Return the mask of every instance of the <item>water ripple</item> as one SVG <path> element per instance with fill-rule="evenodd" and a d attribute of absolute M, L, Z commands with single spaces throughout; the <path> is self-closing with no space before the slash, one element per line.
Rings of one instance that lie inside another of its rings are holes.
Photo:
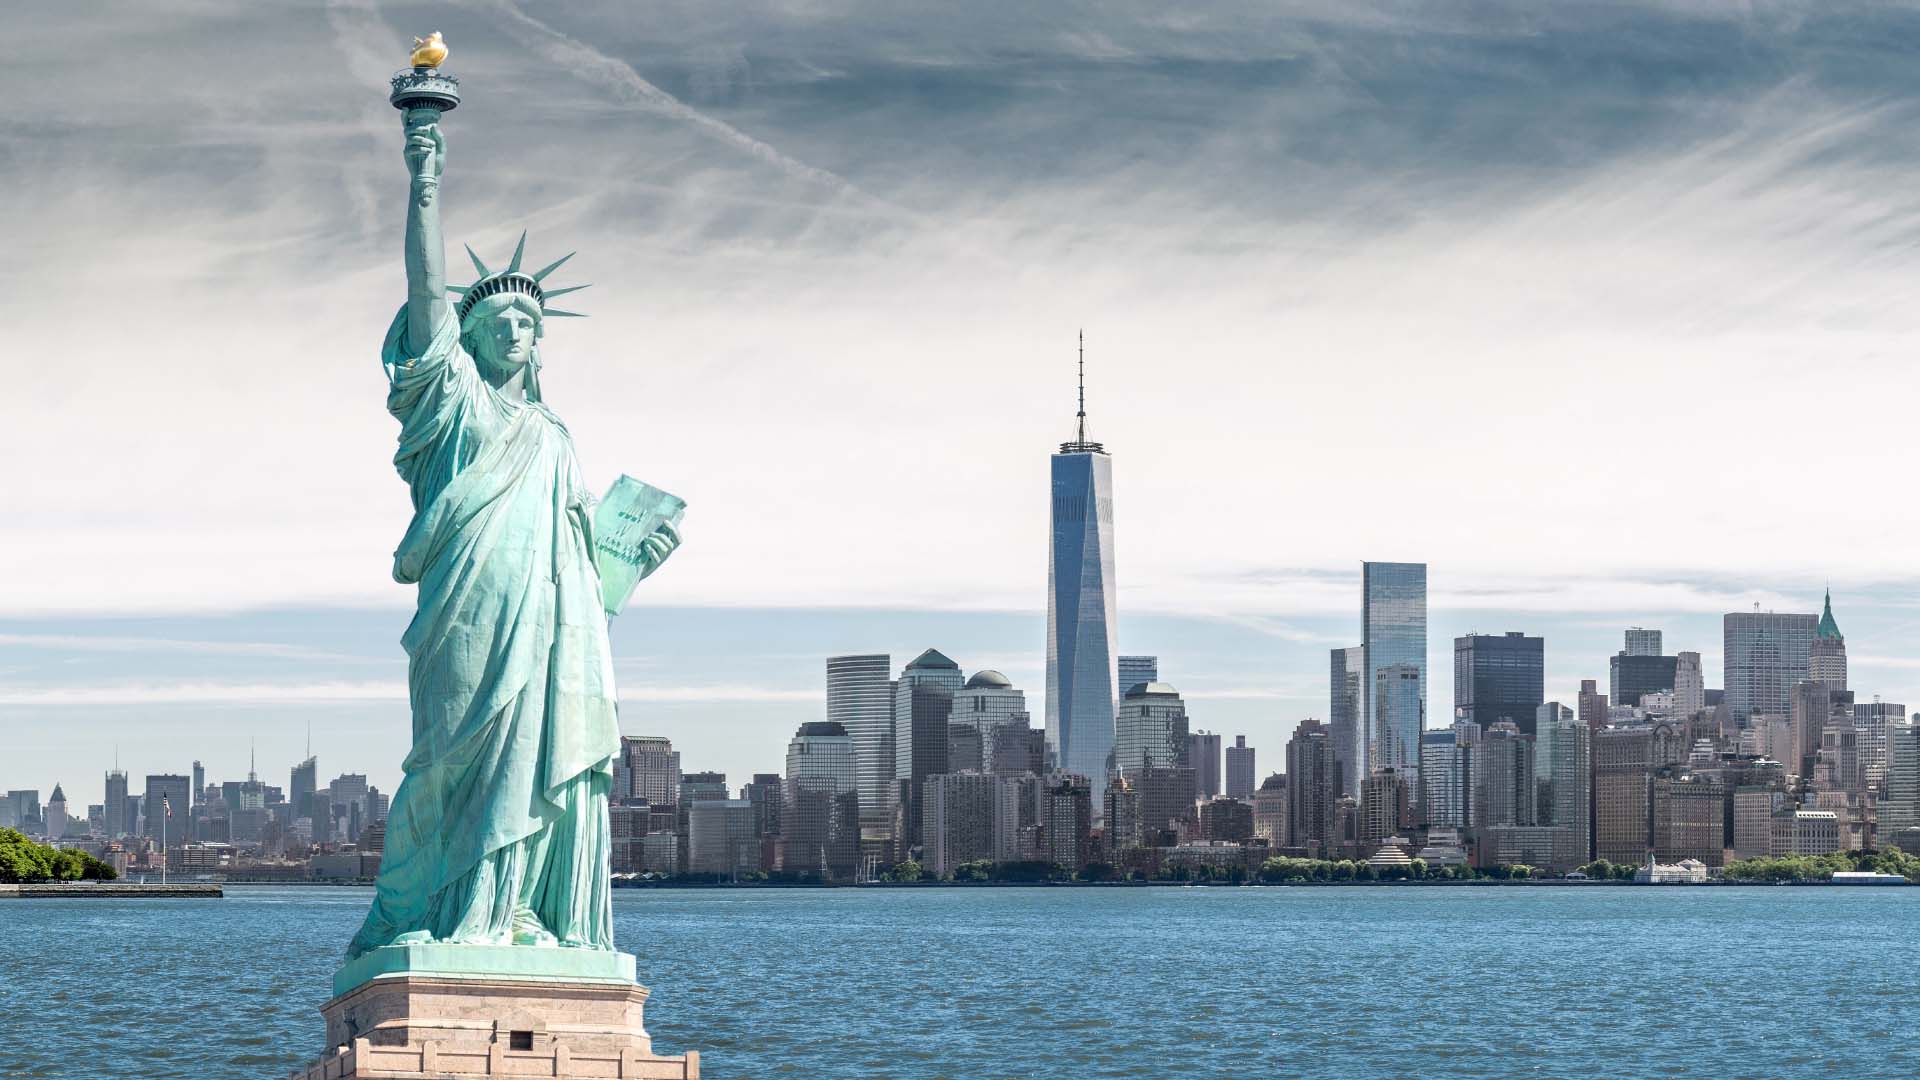
<path fill-rule="evenodd" d="M 701 1050 L 705 1076 L 926 1077 L 994 1075 L 1391 1078 L 1688 1074 L 1883 1077 L 1920 1075 L 1920 1052 L 1895 1022 L 1920 955 L 1913 931 L 1920 890 L 1740 889 L 970 889 L 898 890 L 632 891 L 616 894 L 616 930 L 652 989 L 648 1025 L 661 1051 Z M 234 887 L 225 901 L 12 901 L 0 906 L 0 1078 L 252 1080 L 279 1076 L 316 1055 L 330 974 L 369 901 L 369 890 Z"/>

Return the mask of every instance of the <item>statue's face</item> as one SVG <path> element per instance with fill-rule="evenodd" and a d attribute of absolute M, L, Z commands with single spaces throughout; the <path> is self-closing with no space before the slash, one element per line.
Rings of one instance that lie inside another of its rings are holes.
<path fill-rule="evenodd" d="M 469 340 L 482 364 L 499 374 L 511 376 L 532 361 L 534 346 L 539 334 L 539 316 L 531 301 L 521 297 L 503 295 L 489 298 L 470 316 Z"/>

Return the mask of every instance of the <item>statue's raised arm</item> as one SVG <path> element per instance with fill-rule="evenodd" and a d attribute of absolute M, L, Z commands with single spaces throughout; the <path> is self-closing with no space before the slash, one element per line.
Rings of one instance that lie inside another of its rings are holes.
<path fill-rule="evenodd" d="M 405 137 L 404 155 L 411 178 L 405 234 L 405 262 L 408 286 L 406 346 L 410 353 L 425 351 L 440 320 L 449 317 L 445 270 L 445 255 L 438 201 L 439 180 L 444 166 L 445 144 L 439 126 L 439 109 L 410 107 L 402 112 Z"/>

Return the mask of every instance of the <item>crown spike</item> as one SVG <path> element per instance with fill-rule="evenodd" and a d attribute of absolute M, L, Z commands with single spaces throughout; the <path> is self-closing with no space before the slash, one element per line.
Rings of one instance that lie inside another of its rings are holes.
<path fill-rule="evenodd" d="M 550 308 L 542 306 L 542 316 L 561 317 L 588 317 L 583 313 L 566 311 Z"/>
<path fill-rule="evenodd" d="M 522 262 L 527 234 L 524 229 L 517 244 L 510 263 L 505 272 L 510 274 L 519 272 Z"/>
<path fill-rule="evenodd" d="M 465 246 L 467 252 L 480 277 L 483 278 L 490 276 L 492 272 L 489 269 L 475 252 L 470 244 Z"/>
<path fill-rule="evenodd" d="M 471 285 L 459 285 L 449 284 L 446 287 L 449 292 L 462 295 L 466 294 L 472 287 Z"/>
<path fill-rule="evenodd" d="M 578 291 L 586 288 L 591 287 L 591 283 L 577 285 L 554 289 L 547 289 L 542 291 L 543 297 L 548 298 L 554 297 Z"/>
<path fill-rule="evenodd" d="M 536 282 L 543 281 L 546 276 L 573 257 L 576 252 L 571 252 L 531 275 Z"/>

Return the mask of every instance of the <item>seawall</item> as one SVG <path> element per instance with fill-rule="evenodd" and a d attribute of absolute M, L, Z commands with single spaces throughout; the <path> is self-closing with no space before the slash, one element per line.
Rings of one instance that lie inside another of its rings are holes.
<path fill-rule="evenodd" d="M 223 896 L 222 886 L 209 883 L 179 883 L 74 882 L 70 883 L 0 884 L 0 899 L 43 899 L 100 898 L 104 899 L 149 898 L 219 898 Z"/>

